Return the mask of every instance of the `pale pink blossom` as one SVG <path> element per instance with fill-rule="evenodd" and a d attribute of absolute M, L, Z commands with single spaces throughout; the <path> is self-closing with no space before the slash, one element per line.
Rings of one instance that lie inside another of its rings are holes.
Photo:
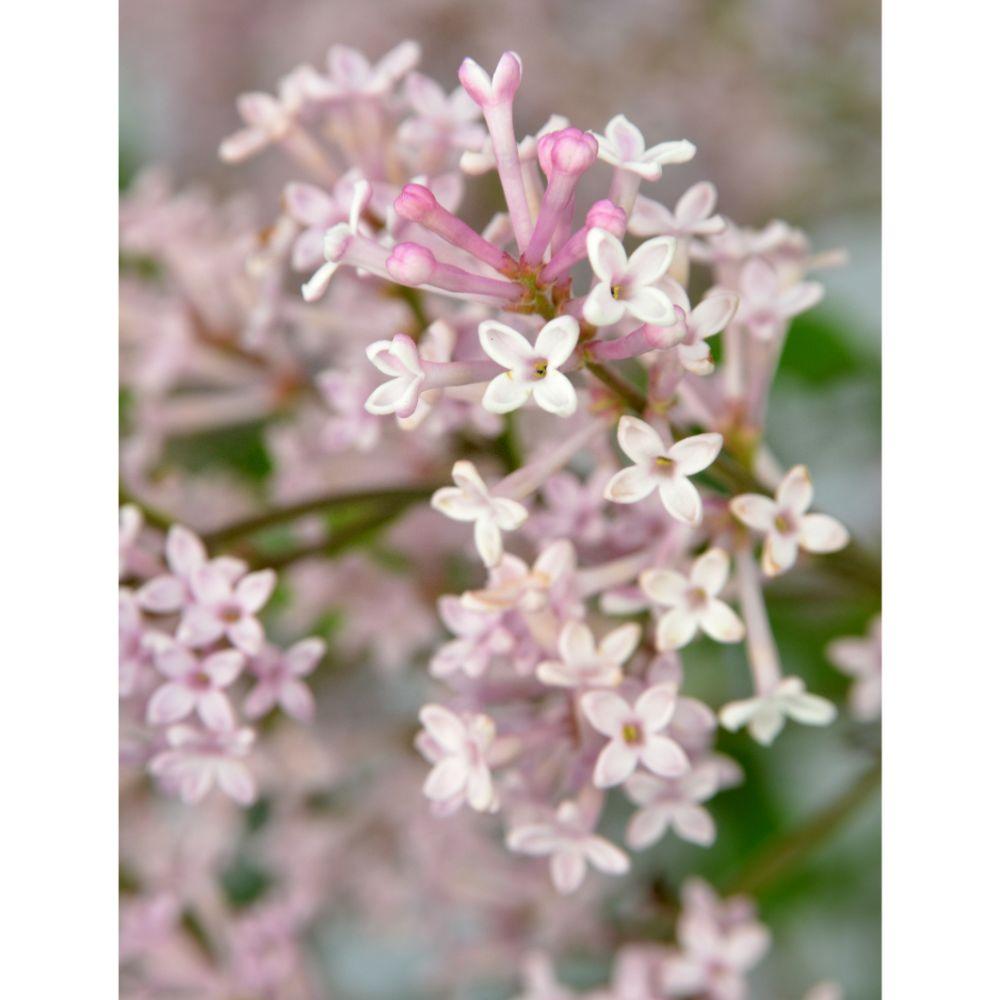
<path fill-rule="evenodd" d="M 462 459 L 453 465 L 452 474 L 456 486 L 439 488 L 430 499 L 432 507 L 455 521 L 474 522 L 474 534 L 477 551 L 488 568 L 497 565 L 504 554 L 501 531 L 515 531 L 525 522 L 529 513 L 523 505 L 507 497 L 493 495 L 471 462 Z"/>
<path fill-rule="evenodd" d="M 285 138 L 295 125 L 306 100 L 305 73 L 300 69 L 285 76 L 279 83 L 277 97 L 263 92 L 245 93 L 237 99 L 237 109 L 246 126 L 223 140 L 219 148 L 219 155 L 224 161 L 232 163 L 243 161 L 259 153 L 269 145 Z"/>
<path fill-rule="evenodd" d="M 467 802 L 475 811 L 495 811 L 499 804 L 493 784 L 488 758 L 495 736 L 495 725 L 487 715 L 479 714 L 464 720 L 443 706 L 431 704 L 421 709 L 419 716 L 423 729 L 418 738 L 418 747 L 434 766 L 423 785 L 424 794 L 437 805 L 450 812 Z"/>
<path fill-rule="evenodd" d="M 726 228 L 726 221 L 715 212 L 717 193 L 715 186 L 709 182 L 700 182 L 689 188 L 681 197 L 672 211 L 656 201 L 639 195 L 629 219 L 629 232 L 640 237 L 666 235 L 678 238 L 716 235 Z"/>
<path fill-rule="evenodd" d="M 178 794 L 186 803 L 200 802 L 216 786 L 240 805 L 249 805 L 256 796 L 256 785 L 244 758 L 249 754 L 254 738 L 253 730 L 246 727 L 227 730 L 207 730 L 184 724 L 170 726 L 166 731 L 167 747 L 151 759 L 149 769 L 163 784 L 168 791 Z"/>
<path fill-rule="evenodd" d="M 241 578 L 235 583 L 217 566 L 209 564 L 198 568 L 191 577 L 191 585 L 195 602 L 184 611 L 176 636 L 182 644 L 198 647 L 204 646 L 225 637 L 238 649 L 249 655 L 254 655 L 262 648 L 264 637 L 263 629 L 256 616 L 268 601 L 276 583 L 276 573 L 268 569 L 251 573 Z"/>
<path fill-rule="evenodd" d="M 404 334 L 398 334 L 391 340 L 381 340 L 371 344 L 366 351 L 368 359 L 379 371 L 390 377 L 370 394 L 365 403 L 365 409 L 372 414 L 395 414 L 400 417 L 410 417 L 415 411 L 427 377 L 423 362 L 412 338 Z"/>
<path fill-rule="evenodd" d="M 686 290 L 677 282 L 669 277 L 663 280 L 662 285 L 674 305 L 677 321 L 669 330 L 672 344 L 676 346 L 677 354 L 684 369 L 696 375 L 710 375 L 715 366 L 709 346 L 706 342 L 707 338 L 724 331 L 734 319 L 739 303 L 738 295 L 724 290 L 717 290 L 706 296 L 692 310 Z"/>
<path fill-rule="evenodd" d="M 544 661 L 537 666 L 536 675 L 543 683 L 554 686 L 572 688 L 615 687 L 622 679 L 622 668 L 635 651 L 641 638 L 641 628 L 635 623 L 626 624 L 611 631 L 596 644 L 592 631 L 583 622 L 571 621 L 564 625 L 559 635 L 558 648 L 560 659 Z"/>
<path fill-rule="evenodd" d="M 617 693 L 610 690 L 587 691 L 580 699 L 581 709 L 592 726 L 608 739 L 595 764 L 593 779 L 596 787 L 605 788 L 623 783 L 641 763 L 652 772 L 664 777 L 676 777 L 686 772 L 690 766 L 687 756 L 679 744 L 664 734 L 676 707 L 677 693 L 676 684 L 664 683 L 647 688 L 632 705 Z"/>
<path fill-rule="evenodd" d="M 356 96 L 380 97 L 388 92 L 416 66 L 421 56 L 420 46 L 413 40 L 403 40 L 373 64 L 359 49 L 343 45 L 334 45 L 328 50 L 326 62 L 330 88 L 324 90 L 317 96 L 342 98 Z"/>
<path fill-rule="evenodd" d="M 246 716 L 251 719 L 260 718 L 278 704 L 290 716 L 304 723 L 311 722 L 315 711 L 313 694 L 302 679 L 313 672 L 326 651 L 326 644 L 321 638 L 309 637 L 295 643 L 286 650 L 267 645 L 250 660 L 249 669 L 256 679 L 256 683 L 245 699 L 243 707 Z"/>
<path fill-rule="evenodd" d="M 626 843 L 634 850 L 642 850 L 656 843 L 671 829 L 681 838 L 701 846 L 709 846 L 715 841 L 716 829 L 713 818 L 702 804 L 719 790 L 719 770 L 712 760 L 693 763 L 690 772 L 677 778 L 662 778 L 642 772 L 634 773 L 624 784 L 625 793 L 634 804 L 640 807 L 631 817 L 626 833 Z"/>
<path fill-rule="evenodd" d="M 782 288 L 777 270 L 759 258 L 753 258 L 745 264 L 740 274 L 738 290 L 740 295 L 740 306 L 736 318 L 757 339 L 767 341 L 774 339 L 791 318 L 811 308 L 819 302 L 823 295 L 823 288 L 818 282 L 804 281 L 787 288 Z"/>
<path fill-rule="evenodd" d="M 406 77 L 404 89 L 407 100 L 415 113 L 413 117 L 406 119 L 400 126 L 400 139 L 416 149 L 440 144 L 463 150 L 480 149 L 487 134 L 481 123 L 481 110 L 461 86 L 448 94 L 435 80 L 418 72 L 412 72 Z"/>
<path fill-rule="evenodd" d="M 534 346 L 518 331 L 500 322 L 489 320 L 479 325 L 479 339 L 485 353 L 505 370 L 490 381 L 483 398 L 483 406 L 493 413 L 506 413 L 520 408 L 531 398 L 544 410 L 565 418 L 575 412 L 577 405 L 576 391 L 570 381 L 560 369 L 569 359 L 577 344 L 579 325 L 572 316 L 561 316 L 546 323 L 537 336 Z"/>
<path fill-rule="evenodd" d="M 663 165 L 683 163 L 692 159 L 696 151 L 694 145 L 686 140 L 662 142 L 647 148 L 645 139 L 641 131 L 623 115 L 619 114 L 609 121 L 603 135 L 596 135 L 599 146 L 599 157 L 616 168 L 635 174 L 647 182 L 661 179 Z"/>
<path fill-rule="evenodd" d="M 682 648 L 692 640 L 699 629 L 717 641 L 725 643 L 739 642 L 745 636 L 745 626 L 729 606 L 719 600 L 718 595 L 725 585 L 729 574 L 729 556 L 721 548 L 711 548 L 696 559 L 687 578 L 675 570 L 661 569 L 645 571 L 640 578 L 641 589 L 655 603 L 671 609 L 658 620 L 656 632 L 656 647 L 662 651 Z"/>
<path fill-rule="evenodd" d="M 719 720 L 726 729 L 734 731 L 746 726 L 752 737 L 763 745 L 771 745 L 782 730 L 787 717 L 804 725 L 822 726 L 829 725 L 836 717 L 836 708 L 829 700 L 807 692 L 801 678 L 790 676 L 782 679 L 770 691 L 749 699 L 728 703 L 719 712 Z"/>
<path fill-rule="evenodd" d="M 225 691 L 242 672 L 245 662 L 244 655 L 237 650 L 227 649 L 201 656 L 179 642 L 172 642 L 156 650 L 154 658 L 156 669 L 168 680 L 155 691 L 149 701 L 146 714 L 147 720 L 151 725 L 167 725 L 184 719 L 194 710 L 205 725 L 212 730 L 231 730 L 236 722 L 230 701 Z"/>
<path fill-rule="evenodd" d="M 560 894 L 574 893 L 583 883 L 588 863 L 597 870 L 606 874 L 623 875 L 629 870 L 628 856 L 608 840 L 594 833 L 585 811 L 574 801 L 568 800 L 561 803 L 551 821 L 535 822 L 513 827 L 506 837 L 507 846 L 513 851 L 534 856 L 548 856 L 550 860 L 550 871 L 553 884 Z"/>
<path fill-rule="evenodd" d="M 584 319 L 596 326 L 613 325 L 629 315 L 643 323 L 667 327 L 675 322 L 673 305 L 666 293 L 657 284 L 668 270 L 676 248 L 676 241 L 671 237 L 660 237 L 646 241 L 628 257 L 620 240 L 605 229 L 592 228 L 587 235 L 587 252 L 591 267 L 598 281 L 588 295 L 583 310 Z"/>
<path fill-rule="evenodd" d="M 504 611 L 515 607 L 527 612 L 540 610 L 549 602 L 557 588 L 571 577 L 576 567 L 575 551 L 569 540 L 558 540 L 544 547 L 531 567 L 519 558 L 509 554 L 504 555 L 496 567 L 491 569 L 487 588 L 463 593 L 462 602 L 468 608 L 486 611 Z"/>
<path fill-rule="evenodd" d="M 813 488 L 807 468 L 803 465 L 797 465 L 788 472 L 777 489 L 775 499 L 756 494 L 744 494 L 731 499 L 730 506 L 733 514 L 748 527 L 765 534 L 762 561 L 764 572 L 769 576 L 775 576 L 787 571 L 795 564 L 799 547 L 811 553 L 828 553 L 840 550 L 848 544 L 849 535 L 845 527 L 833 517 L 825 514 L 806 514 L 813 500 Z"/>
<path fill-rule="evenodd" d="M 445 624 L 456 638 L 439 647 L 435 652 L 430 663 L 430 673 L 437 677 L 444 677 L 460 671 L 473 678 L 484 674 L 494 657 L 510 652 L 514 644 L 514 639 L 502 623 L 502 615 L 469 608 L 457 597 L 448 594 L 438 601 L 438 611 Z"/>
<path fill-rule="evenodd" d="M 622 450 L 635 464 L 619 471 L 609 481 L 605 490 L 605 498 L 616 503 L 636 503 L 657 490 L 664 507 L 670 515 L 685 524 L 694 525 L 700 523 L 702 516 L 702 503 L 699 493 L 688 477 L 704 470 L 714 462 L 723 445 L 722 435 L 713 432 L 691 436 L 667 446 L 657 432 L 647 423 L 637 418 L 626 415 L 619 420 L 617 439 Z"/>
<path fill-rule="evenodd" d="M 847 637 L 836 639 L 827 646 L 826 653 L 829 660 L 840 671 L 856 679 L 850 690 L 849 700 L 851 713 L 861 721 L 872 721 L 880 716 L 882 691 L 882 650 L 881 617 L 877 616 L 869 625 L 868 634 L 862 638 Z"/>

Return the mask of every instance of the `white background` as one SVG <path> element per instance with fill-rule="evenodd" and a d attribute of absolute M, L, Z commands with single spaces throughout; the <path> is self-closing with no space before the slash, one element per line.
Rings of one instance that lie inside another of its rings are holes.
<path fill-rule="evenodd" d="M 115 642 L 116 484 L 117 54 L 113 4 L 18 4 L 6 18 L 0 63 L 3 87 L 2 226 L 0 397 L 2 644 L 0 648 L 0 763 L 5 941 L 0 993 L 20 998 L 115 997 L 117 932 L 116 691 Z M 998 859 L 998 597 L 1000 334 L 997 97 L 1000 92 L 997 15 L 989 4 L 960 0 L 943 5 L 890 0 L 885 6 L 885 425 L 884 535 L 886 560 L 885 997 L 896 999 L 996 996 Z"/>

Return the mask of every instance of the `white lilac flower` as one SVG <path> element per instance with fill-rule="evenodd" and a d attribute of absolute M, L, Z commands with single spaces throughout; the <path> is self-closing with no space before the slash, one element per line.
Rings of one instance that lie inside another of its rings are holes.
<path fill-rule="evenodd" d="M 612 687 L 621 682 L 623 666 L 634 652 L 641 637 L 641 627 L 633 622 L 616 628 L 596 643 L 592 631 L 583 622 L 571 621 L 563 626 L 558 640 L 559 660 L 547 660 L 540 663 L 536 671 L 538 679 L 548 685 L 571 688 Z"/>
<path fill-rule="evenodd" d="M 648 688 L 632 705 L 614 691 L 602 690 L 586 692 L 580 699 L 581 710 L 594 728 L 609 739 L 596 761 L 593 777 L 594 784 L 599 788 L 608 788 L 622 783 L 633 773 L 640 762 L 651 771 L 663 777 L 676 777 L 686 772 L 690 766 L 687 756 L 678 743 L 663 734 L 675 711 L 677 690 L 675 683 L 664 683 Z"/>
<path fill-rule="evenodd" d="M 693 765 L 690 772 L 678 778 L 667 779 L 643 772 L 633 774 L 626 782 L 624 788 L 627 797 L 639 808 L 630 819 L 626 833 L 626 843 L 634 850 L 642 850 L 658 842 L 671 828 L 680 838 L 701 846 L 710 846 L 716 838 L 716 827 L 712 817 L 702 804 L 719 790 L 719 769 L 712 761 L 706 760 Z"/>
<path fill-rule="evenodd" d="M 870 624 L 867 637 L 845 637 L 834 640 L 827 646 L 826 653 L 829 660 L 838 670 L 856 679 L 849 694 L 849 706 L 852 714 L 861 721 L 871 721 L 879 716 L 881 709 L 882 675 L 882 652 L 881 617 L 877 616 Z"/>
<path fill-rule="evenodd" d="M 421 709 L 419 717 L 424 729 L 418 737 L 418 747 L 433 766 L 423 786 L 424 794 L 445 811 L 452 812 L 466 802 L 476 811 L 494 811 L 499 807 L 488 763 L 488 755 L 495 737 L 495 726 L 488 716 L 479 714 L 464 720 L 443 706 L 431 704 Z"/>
<path fill-rule="evenodd" d="M 709 346 L 706 342 L 707 338 L 723 331 L 733 319 L 738 308 L 739 300 L 735 293 L 722 290 L 715 291 L 703 298 L 692 310 L 686 290 L 670 277 L 664 279 L 663 286 L 674 305 L 677 323 L 669 330 L 681 364 L 685 370 L 700 376 L 711 374 L 715 367 Z"/>
<path fill-rule="evenodd" d="M 790 470 L 779 485 L 774 499 L 756 494 L 744 494 L 731 499 L 730 506 L 732 513 L 747 526 L 765 534 L 762 562 L 764 572 L 769 576 L 776 576 L 788 570 L 794 565 L 799 547 L 811 553 L 829 553 L 845 548 L 850 538 L 845 526 L 828 514 L 806 513 L 813 499 L 813 488 L 806 466 L 798 465 Z"/>
<path fill-rule="evenodd" d="M 640 585 L 644 593 L 655 603 L 671 609 L 659 619 L 656 631 L 656 644 L 659 651 L 678 649 L 688 644 L 700 629 L 718 642 L 731 643 L 741 641 L 745 634 L 744 624 L 730 607 L 717 598 L 729 576 L 729 557 L 721 548 L 712 548 L 695 560 L 688 577 L 674 570 L 660 569 L 645 571 L 640 578 Z"/>
<path fill-rule="evenodd" d="M 635 464 L 619 471 L 609 481 L 605 490 L 605 499 L 618 503 L 635 503 L 645 498 L 657 489 L 667 513 L 683 523 L 693 525 L 700 523 L 702 516 L 702 503 L 698 492 L 688 477 L 705 469 L 713 463 L 721 450 L 723 442 L 722 435 L 714 432 L 696 435 L 681 440 L 667 447 L 660 436 L 650 425 L 635 417 L 623 416 L 618 425 L 618 443 L 622 450 Z"/>
<path fill-rule="evenodd" d="M 406 334 L 397 334 L 391 341 L 381 340 L 370 344 L 366 351 L 368 359 L 377 369 L 391 378 L 377 387 L 368 397 L 364 408 L 371 414 L 386 414 L 393 413 L 402 418 L 410 417 L 416 409 L 426 377 L 424 366 L 415 342 Z"/>
<path fill-rule="evenodd" d="M 577 405 L 576 391 L 567 376 L 558 369 L 568 361 L 576 346 L 579 334 L 579 325 L 572 316 L 561 316 L 549 322 L 540 330 L 533 347 L 522 334 L 507 325 L 489 319 L 479 325 L 479 339 L 485 353 L 506 370 L 491 380 L 483 397 L 483 406 L 493 413 L 506 413 L 518 409 L 533 397 L 538 406 L 551 413 L 565 417 L 575 412 Z"/>
<path fill-rule="evenodd" d="M 616 324 L 628 314 L 641 322 L 661 326 L 668 326 L 675 322 L 674 306 L 665 292 L 655 284 L 667 273 L 676 248 L 676 240 L 671 237 L 659 237 L 645 242 L 628 257 L 620 240 L 605 229 L 593 228 L 588 233 L 586 242 L 589 261 L 598 282 L 587 296 L 583 311 L 584 318 L 596 327 Z"/>
<path fill-rule="evenodd" d="M 473 464 L 465 459 L 454 463 L 452 473 L 456 486 L 439 488 L 431 497 L 431 506 L 446 516 L 457 521 L 474 522 L 474 534 L 477 551 L 488 568 L 497 565 L 503 555 L 502 531 L 514 531 L 524 523 L 529 513 L 523 505 L 509 498 L 492 495 Z"/>
<path fill-rule="evenodd" d="M 671 141 L 659 143 L 647 149 L 645 139 L 641 131 L 623 115 L 619 114 L 610 120 L 603 135 L 596 135 L 600 159 L 615 167 L 635 174 L 647 181 L 658 181 L 662 175 L 662 166 L 687 162 L 692 159 L 696 151 L 695 146 L 687 140 Z"/>
<path fill-rule="evenodd" d="M 607 874 L 620 875 L 629 870 L 629 860 L 625 853 L 609 841 L 593 833 L 591 823 L 585 818 L 583 810 L 574 801 L 565 801 L 559 806 L 553 821 L 530 823 L 513 827 L 506 838 L 507 846 L 513 851 L 534 856 L 549 856 L 552 882 L 560 894 L 569 894 L 577 890 L 584 880 L 588 863 L 596 869 Z"/>
<path fill-rule="evenodd" d="M 783 728 L 787 717 L 804 725 L 822 726 L 830 724 L 836 718 L 836 707 L 825 698 L 807 692 L 801 678 L 792 676 L 783 678 L 774 688 L 765 694 L 748 699 L 729 703 L 720 710 L 719 719 L 723 726 L 730 731 L 735 731 L 745 726 L 756 741 L 764 745 L 771 745 Z"/>

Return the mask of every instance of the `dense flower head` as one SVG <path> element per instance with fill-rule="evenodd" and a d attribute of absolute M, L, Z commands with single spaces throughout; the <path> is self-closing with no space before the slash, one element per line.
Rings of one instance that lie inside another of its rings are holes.
<path fill-rule="evenodd" d="M 778 359 L 795 317 L 822 298 L 806 236 L 784 224 L 742 230 L 715 210 L 726 194 L 701 180 L 663 204 L 661 191 L 639 192 L 696 155 L 689 140 L 651 141 L 622 113 L 602 128 L 553 116 L 535 135 L 517 136 L 513 104 L 529 70 L 509 51 L 490 70 L 466 58 L 451 89 L 418 72 L 419 46 L 406 41 L 377 60 L 335 44 L 322 68 L 298 67 L 271 93 L 244 94 L 236 106 L 243 125 L 221 145 L 222 159 L 237 163 L 272 147 L 290 162 L 278 219 L 260 220 L 242 203 L 219 206 L 148 177 L 122 205 L 123 250 L 158 269 L 155 287 L 144 287 L 138 264 L 123 281 L 123 380 L 132 404 L 125 436 L 119 550 L 123 768 L 133 789 L 151 775 L 159 792 L 188 804 L 193 815 L 254 804 L 284 839 L 271 844 L 277 888 L 221 930 L 227 965 L 176 976 L 190 995 L 309 996 L 303 949 L 335 871 L 358 908 L 382 921 L 408 891 L 391 864 L 414 865 L 422 892 L 450 901 L 467 889 L 470 921 L 493 929 L 504 944 L 482 961 L 521 962 L 531 919 L 552 933 L 598 916 L 604 895 L 636 890 L 635 855 L 673 836 L 707 850 L 726 832 L 710 801 L 741 781 L 740 764 L 716 751 L 718 725 L 770 746 L 789 719 L 816 727 L 834 722 L 835 704 L 784 673 L 765 598 L 771 578 L 794 570 L 800 549 L 834 560 L 849 538 L 838 519 L 810 510 L 814 491 L 804 464 L 785 471 L 763 443 L 764 416 Z M 748 900 L 723 901 L 697 879 L 682 888 L 675 944 L 626 944 L 616 956 L 604 1000 L 694 996 L 736 1000 L 770 940 Z M 125 929 L 131 955 L 174 944 L 189 901 L 161 870 L 150 873 Z M 243 464 L 269 467 L 254 484 L 200 468 L 172 473 L 173 456 L 199 437 L 264 427 L 266 446 L 247 445 Z M 850 707 L 861 720 L 877 716 L 881 675 L 878 625 L 866 636 L 831 643 L 829 660 L 855 680 Z M 697 654 L 721 656 L 751 693 L 722 705 L 691 696 L 686 671 Z M 504 209 L 482 230 L 463 219 L 464 174 L 496 173 Z M 546 956 L 528 958 L 524 997 L 568 998 Z M 342 706 L 332 692 L 364 693 L 363 711 Z M 332 723 L 313 728 L 329 684 Z M 245 861 L 204 849 L 218 869 Z M 350 821 L 339 814 L 340 797 L 361 803 Z M 435 912 L 426 915 L 433 932 L 449 933 Z"/>

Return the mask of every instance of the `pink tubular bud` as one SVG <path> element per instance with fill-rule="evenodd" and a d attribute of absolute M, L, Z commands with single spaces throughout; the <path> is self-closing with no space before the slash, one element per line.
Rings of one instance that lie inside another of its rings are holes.
<path fill-rule="evenodd" d="M 437 261 L 433 253 L 425 247 L 415 243 L 398 243 L 393 249 L 386 262 L 386 269 L 393 279 L 404 285 L 417 286 L 428 283 L 433 276 L 437 267 Z"/>
<path fill-rule="evenodd" d="M 577 177 L 588 169 L 597 160 L 598 144 L 593 135 L 573 127 L 564 129 L 546 134 L 538 140 L 537 149 L 538 161 L 545 175 L 550 178 L 555 171 Z"/>
<path fill-rule="evenodd" d="M 619 239 L 624 236 L 627 224 L 627 216 L 624 210 L 606 198 L 595 203 L 588 211 L 586 218 L 586 225 L 588 229 L 595 228 L 606 230 Z"/>
<path fill-rule="evenodd" d="M 400 216 L 412 222 L 423 223 L 438 207 L 438 201 L 428 187 L 423 185 L 411 183 L 404 186 L 401 193 L 394 202 L 395 209 Z"/>

